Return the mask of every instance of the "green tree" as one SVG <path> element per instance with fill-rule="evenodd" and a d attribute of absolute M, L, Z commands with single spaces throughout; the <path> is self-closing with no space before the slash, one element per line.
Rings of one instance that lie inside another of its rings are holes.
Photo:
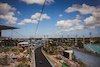
<path fill-rule="evenodd" d="M 87 67 L 86 64 L 82 63 L 81 66 L 82 67 Z"/>
<path fill-rule="evenodd" d="M 21 59 L 21 60 L 23 63 L 27 63 L 28 61 L 28 59 L 27 58 L 23 56 Z"/>
<path fill-rule="evenodd" d="M 26 65 L 26 64 L 21 63 L 17 66 L 15 67 L 30 67 L 30 65 Z"/>
<path fill-rule="evenodd" d="M 7 48 L 3 50 L 5 51 L 3 52 L 7 52 L 11 50 L 11 48 Z"/>

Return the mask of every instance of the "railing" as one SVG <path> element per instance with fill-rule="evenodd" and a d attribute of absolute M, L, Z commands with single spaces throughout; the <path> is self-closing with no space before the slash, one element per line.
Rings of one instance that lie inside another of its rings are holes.
<path fill-rule="evenodd" d="M 42 50 L 42 53 L 49 59 L 53 62 L 60 66 L 60 67 L 63 66 L 52 59 Z"/>

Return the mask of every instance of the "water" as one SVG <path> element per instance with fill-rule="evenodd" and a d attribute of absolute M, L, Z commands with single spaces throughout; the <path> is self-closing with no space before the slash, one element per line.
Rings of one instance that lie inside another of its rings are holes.
<path fill-rule="evenodd" d="M 74 55 L 76 56 L 76 59 L 79 59 L 89 67 L 100 67 L 100 57 L 95 56 L 84 53 L 76 50 L 72 50 L 74 51 Z"/>

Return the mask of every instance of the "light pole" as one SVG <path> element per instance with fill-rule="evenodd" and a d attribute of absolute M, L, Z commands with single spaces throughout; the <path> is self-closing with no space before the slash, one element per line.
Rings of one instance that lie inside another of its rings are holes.
<path fill-rule="evenodd" d="M 69 36 L 68 34 L 67 39 L 68 45 L 69 43 Z"/>
<path fill-rule="evenodd" d="M 77 34 L 75 37 L 75 47 L 77 44 Z"/>
<path fill-rule="evenodd" d="M 63 35 L 62 37 L 62 44 L 63 42 Z"/>
<path fill-rule="evenodd" d="M 47 36 L 47 48 L 48 46 L 48 34 Z"/>
<path fill-rule="evenodd" d="M 44 49 L 45 47 L 45 34 L 44 36 Z"/>
<path fill-rule="evenodd" d="M 91 44 L 91 32 L 89 33 L 90 35 L 90 46 Z"/>
<path fill-rule="evenodd" d="M 83 37 L 83 46 L 85 43 L 84 34 Z"/>

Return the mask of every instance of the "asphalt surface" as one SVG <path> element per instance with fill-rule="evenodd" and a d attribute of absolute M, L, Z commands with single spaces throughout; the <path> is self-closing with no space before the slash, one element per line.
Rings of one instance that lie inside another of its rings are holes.
<path fill-rule="evenodd" d="M 40 47 L 36 49 L 35 52 L 35 57 L 36 67 L 53 67 L 51 65 L 45 57 L 41 51 L 41 47 Z M 40 62 L 41 60 L 42 62 L 43 63 Z"/>

